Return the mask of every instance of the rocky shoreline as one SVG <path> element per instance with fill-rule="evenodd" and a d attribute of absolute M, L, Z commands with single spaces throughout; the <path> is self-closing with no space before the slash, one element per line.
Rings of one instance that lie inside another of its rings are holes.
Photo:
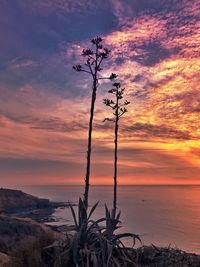
<path fill-rule="evenodd" d="M 69 207 L 69 203 L 63 202 L 53 202 L 47 199 L 39 198 L 23 192 L 23 191 L 19 190 L 9 189 L 0 188 L 0 214 L 3 214 L 11 216 L 16 216 L 21 218 L 25 218 L 27 217 L 39 222 L 45 223 L 46 222 L 52 222 L 55 220 L 51 217 L 55 209 L 60 208 L 64 208 Z"/>

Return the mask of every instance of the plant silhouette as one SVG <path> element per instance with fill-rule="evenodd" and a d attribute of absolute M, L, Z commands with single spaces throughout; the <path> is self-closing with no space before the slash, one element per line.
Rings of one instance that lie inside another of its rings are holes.
<path fill-rule="evenodd" d="M 70 205 L 75 227 L 75 232 L 64 250 L 69 256 L 69 266 L 83 266 L 81 267 L 95 266 L 99 267 L 103 266 L 108 267 L 127 266 L 135 266 L 134 260 L 131 257 L 129 248 L 125 246 L 122 239 L 127 238 L 127 237 L 132 239 L 134 244 L 136 240 L 140 240 L 139 236 L 132 233 L 123 233 L 119 234 L 116 232 L 120 225 L 120 212 L 116 214 L 117 202 L 117 165 L 118 123 L 121 116 L 127 111 L 125 106 L 129 104 L 129 102 L 120 103 L 123 96 L 124 89 L 122 89 L 120 83 L 113 83 L 113 89 L 108 91 L 116 96 L 116 101 L 105 99 L 104 102 L 114 110 L 115 119 L 106 119 L 115 121 L 115 167 L 114 178 L 115 182 L 114 189 L 114 199 L 112 212 L 109 211 L 105 205 L 106 216 L 94 220 L 92 217 L 98 205 L 98 202 L 90 208 L 90 212 L 88 206 L 88 200 L 90 185 L 90 170 L 91 154 L 92 138 L 93 122 L 96 94 L 99 84 L 99 80 L 108 79 L 113 80 L 118 76 L 113 73 L 108 77 L 103 77 L 101 74 L 103 61 L 108 58 L 111 51 L 108 49 L 103 47 L 101 37 L 97 37 L 91 40 L 93 49 L 84 49 L 82 55 L 85 59 L 84 67 L 81 65 L 77 65 L 73 67 L 77 72 L 84 72 L 90 76 L 92 80 L 92 90 L 88 136 L 87 162 L 86 169 L 84 199 L 79 199 L 77 215 L 74 208 Z M 103 222 L 106 225 L 102 225 Z"/>
<path fill-rule="evenodd" d="M 85 59 L 85 62 L 83 66 L 78 64 L 78 65 L 73 66 L 73 69 L 78 72 L 83 72 L 91 76 L 92 82 L 92 95 L 91 100 L 90 115 L 88 133 L 87 157 L 86 170 L 85 181 L 84 200 L 84 204 L 87 211 L 88 205 L 88 201 L 90 182 L 90 175 L 91 155 L 92 139 L 93 121 L 95 104 L 96 96 L 97 89 L 99 84 L 99 80 L 107 79 L 112 80 L 114 79 L 118 76 L 112 72 L 111 75 L 107 77 L 103 77 L 99 74 L 103 69 L 102 70 L 102 65 L 103 61 L 107 59 L 111 51 L 107 48 L 106 48 L 102 45 L 102 41 L 103 41 L 101 37 L 97 37 L 93 39 L 92 38 L 91 42 L 93 49 L 87 48 L 89 49 L 83 49 L 82 54 L 82 55 Z"/>
<path fill-rule="evenodd" d="M 117 206 L 117 185 L 118 165 L 118 138 L 119 122 L 120 118 L 127 112 L 127 110 L 126 106 L 130 104 L 130 102 L 126 100 L 122 102 L 124 92 L 125 88 L 122 88 L 120 83 L 119 82 L 115 82 L 112 89 L 107 92 L 113 95 L 114 95 L 115 99 L 114 100 L 110 99 L 104 99 L 103 101 L 105 105 L 110 107 L 113 111 L 114 118 L 105 118 L 104 122 L 105 121 L 112 121 L 115 123 L 114 136 L 114 142 L 115 146 L 114 151 L 114 188 L 113 205 L 113 209 L 114 215 L 115 217 Z"/>

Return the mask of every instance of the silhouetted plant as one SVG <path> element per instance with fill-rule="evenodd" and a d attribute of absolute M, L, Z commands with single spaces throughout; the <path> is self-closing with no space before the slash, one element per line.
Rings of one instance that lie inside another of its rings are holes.
<path fill-rule="evenodd" d="M 130 248 L 124 245 L 123 240 L 125 238 L 131 238 L 133 242 L 132 243 L 132 247 L 135 245 L 136 241 L 142 242 L 139 236 L 132 233 L 116 233 L 117 230 L 121 227 L 120 224 L 121 224 L 120 217 L 121 213 L 120 212 L 116 213 L 116 210 L 112 209 L 111 213 L 107 208 L 106 204 L 105 207 L 106 215 L 105 218 L 106 222 L 105 229 L 101 234 L 101 239 L 103 242 L 101 240 L 102 247 L 102 262 L 106 263 L 105 265 L 101 265 L 107 267 L 114 266 L 118 267 L 119 266 L 136 266 L 136 265 L 130 253 L 132 250 L 131 246 Z"/>
<path fill-rule="evenodd" d="M 102 65 L 103 61 L 107 59 L 111 51 L 107 48 L 103 47 L 102 43 L 102 39 L 101 37 L 97 37 L 91 40 L 92 46 L 95 48 L 91 49 L 90 48 L 86 49 L 83 49 L 82 54 L 82 55 L 85 59 L 85 62 L 83 66 L 79 64 L 74 66 L 72 68 L 78 72 L 82 72 L 86 73 L 91 76 L 92 82 L 92 92 L 90 112 L 90 116 L 88 134 L 87 160 L 86 169 L 85 182 L 84 201 L 86 209 L 87 211 L 88 205 L 88 198 L 90 182 L 90 167 L 91 155 L 92 135 L 93 123 L 94 111 L 96 96 L 96 92 L 99 84 L 99 80 L 104 79 L 108 79 L 112 80 L 116 78 L 118 76 L 112 72 L 110 76 L 106 77 L 101 77 L 100 73 L 103 69 L 102 70 Z"/>
<path fill-rule="evenodd" d="M 112 121 L 115 123 L 115 127 L 114 134 L 115 132 L 114 142 L 115 146 L 114 151 L 114 190 L 113 203 L 113 207 L 114 217 L 115 217 L 117 206 L 117 186 L 118 162 L 118 134 L 119 124 L 119 120 L 127 111 L 127 110 L 126 106 L 130 104 L 130 102 L 126 100 L 122 102 L 124 92 L 125 88 L 122 88 L 120 83 L 119 82 L 115 82 L 112 89 L 107 92 L 111 94 L 116 98 L 114 100 L 110 99 L 104 99 L 104 104 L 112 109 L 114 117 L 112 118 L 105 118 L 105 120 Z"/>
<path fill-rule="evenodd" d="M 105 218 L 100 219 L 95 221 L 91 219 L 91 217 L 97 206 L 98 202 L 93 206 L 88 214 L 84 201 L 80 197 L 78 207 L 78 215 L 76 215 L 74 208 L 70 205 L 71 210 L 73 217 L 75 228 L 75 232 L 69 245 L 69 250 L 71 255 L 72 261 L 73 266 L 79 266 L 83 267 L 92 266 L 104 266 L 101 263 L 100 251 L 99 240 L 100 230 L 99 223 L 105 221 Z"/>
<path fill-rule="evenodd" d="M 66 249 L 67 254 L 69 257 L 70 266 L 83 267 L 93 266 L 96 267 L 129 266 L 135 266 L 129 255 L 129 248 L 125 247 L 121 239 L 125 237 L 131 237 L 135 243 L 136 239 L 140 240 L 138 236 L 131 233 L 116 234 L 116 230 L 120 227 L 120 213 L 116 214 L 116 208 L 110 213 L 106 206 L 106 216 L 102 218 L 94 220 L 91 217 L 99 204 L 97 202 L 88 212 L 88 201 L 90 181 L 90 167 L 91 153 L 92 135 L 94 111 L 96 96 L 96 92 L 99 84 L 99 80 L 104 79 L 114 80 L 117 76 L 117 75 L 113 73 L 108 77 L 103 77 L 100 75 L 102 62 L 106 59 L 110 53 L 109 49 L 103 47 L 101 37 L 97 37 L 91 40 L 94 50 L 90 49 L 83 49 L 82 56 L 86 58 L 86 62 L 83 67 L 82 65 L 77 65 L 73 67 L 77 72 L 84 72 L 90 75 L 93 83 L 92 87 L 92 91 L 88 137 L 87 163 L 86 168 L 85 184 L 84 199 L 79 199 L 77 216 L 74 208 L 70 205 L 75 227 L 75 231 Z M 116 138 L 115 177 L 115 181 L 117 181 L 117 147 L 118 125 L 119 118 L 126 112 L 125 106 L 130 102 L 126 101 L 123 105 L 118 102 L 122 99 L 124 89 L 121 89 L 119 83 L 114 83 L 113 86 L 112 93 L 116 92 L 116 106 L 114 114 L 116 118 Z M 117 199 L 117 184 L 116 182 L 115 189 L 114 207 L 116 207 Z M 109 106 L 112 106 L 113 101 L 105 100 Z M 105 222 L 105 225 L 100 224 Z"/>
<path fill-rule="evenodd" d="M 106 205 L 105 207 L 106 211 L 106 217 L 101 218 L 97 220 L 92 220 L 91 217 L 96 208 L 97 208 L 98 202 L 92 207 L 88 215 L 84 202 L 79 198 L 78 211 L 78 215 L 76 215 L 74 208 L 70 205 L 72 211 L 75 228 L 75 233 L 72 237 L 71 241 L 68 245 L 67 253 L 71 258 L 70 262 L 71 266 L 90 267 L 100 267 L 136 266 L 131 256 L 130 249 L 125 246 L 122 240 L 124 238 L 131 238 L 133 241 L 133 246 L 137 240 L 141 241 L 140 240 L 139 236 L 131 233 L 123 233 L 117 234 L 116 231 L 119 227 L 120 221 L 120 212 L 115 215 L 110 213 Z M 103 222 L 105 222 L 105 227 L 100 224 Z"/>

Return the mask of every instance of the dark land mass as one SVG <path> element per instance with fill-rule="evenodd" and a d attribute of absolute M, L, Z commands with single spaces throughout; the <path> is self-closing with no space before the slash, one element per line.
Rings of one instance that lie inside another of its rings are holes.
<path fill-rule="evenodd" d="M 19 217 L 25 218 L 28 217 L 33 219 L 39 222 L 50 222 L 55 220 L 51 217 L 51 216 L 55 209 L 58 208 L 64 208 L 69 206 L 69 204 L 64 202 L 52 202 L 47 199 L 45 199 L 39 198 L 23 192 L 21 190 L 17 190 L 0 188 L 0 214 L 12 215 Z"/>

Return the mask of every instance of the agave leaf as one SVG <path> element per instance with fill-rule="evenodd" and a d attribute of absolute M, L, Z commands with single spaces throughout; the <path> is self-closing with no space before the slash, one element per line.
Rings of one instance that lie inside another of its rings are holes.
<path fill-rule="evenodd" d="M 112 219 L 111 217 L 111 224 L 114 231 L 117 226 L 118 223 L 119 225 L 119 221 L 116 219 Z"/>
<path fill-rule="evenodd" d="M 72 205 L 69 203 L 70 208 L 72 213 L 73 218 L 76 229 L 78 229 L 78 225 L 76 217 L 75 211 Z"/>
<path fill-rule="evenodd" d="M 114 230 L 120 229 L 122 227 L 120 226 L 115 226 L 115 229 Z"/>
<path fill-rule="evenodd" d="M 90 257 L 90 251 L 86 248 L 85 247 L 86 261 L 86 266 L 89 267 L 90 267 L 89 259 Z"/>
<path fill-rule="evenodd" d="M 157 247 L 152 243 L 151 242 L 152 247 L 156 250 L 160 252 L 159 248 Z M 168 246 L 168 250 L 169 249 L 171 244 Z"/>
<path fill-rule="evenodd" d="M 140 235 L 138 235 L 131 233 L 121 233 L 123 234 L 119 234 L 115 235 L 115 239 L 119 239 L 127 237 L 131 237 L 140 241 L 141 242 L 142 242 L 139 236 Z"/>
<path fill-rule="evenodd" d="M 87 220 L 87 211 L 84 203 L 82 199 L 80 197 L 79 200 L 79 213 L 78 211 L 79 217 L 79 228 L 81 224 L 86 222 Z"/>
<path fill-rule="evenodd" d="M 99 231 L 100 231 L 104 228 L 106 227 L 100 227 L 99 224 L 100 223 L 106 220 L 105 218 L 102 218 L 96 221 L 92 221 L 94 220 L 87 221 L 89 222 L 87 223 L 91 225 L 88 227 L 88 231 L 93 230 L 91 229 L 95 229 Z"/>
<path fill-rule="evenodd" d="M 82 207 L 82 202 L 81 204 L 82 201 L 80 197 L 79 199 L 78 209 L 78 213 L 79 227 L 81 225 L 82 221 L 81 222 L 82 215 L 81 217 Z"/>
<path fill-rule="evenodd" d="M 125 263 L 125 262 L 128 263 L 128 266 L 136 266 L 134 261 L 132 257 L 131 258 L 131 254 L 128 253 L 127 248 L 123 249 L 121 249 L 121 252 L 119 248 L 118 250 L 119 254 L 118 257 L 121 261 Z"/>
<path fill-rule="evenodd" d="M 78 246 L 77 233 L 75 233 L 73 238 L 72 247 L 73 260 L 75 264 L 78 264 L 78 253 L 77 246 L 78 248 L 77 244 Z"/>
<path fill-rule="evenodd" d="M 119 211 L 116 217 L 116 221 L 117 219 L 120 224 L 120 220 L 119 220 L 121 215 L 121 211 Z"/>
<path fill-rule="evenodd" d="M 80 245 L 85 245 L 83 244 L 87 243 L 87 225 L 86 223 L 82 223 L 80 226 L 79 231 L 77 232 L 79 243 L 80 241 Z"/>
<path fill-rule="evenodd" d="M 114 236 L 113 241 L 114 242 L 121 242 L 119 243 L 123 244 L 120 239 L 129 237 L 132 238 L 133 242 L 132 247 L 134 247 L 137 239 L 141 244 L 142 242 L 139 236 L 140 235 L 136 235 L 132 233 L 121 233 L 123 234 L 118 234 Z M 126 249 L 128 249 L 127 247 Z"/>
<path fill-rule="evenodd" d="M 98 264 L 97 259 L 95 254 L 91 254 L 91 262 L 93 267 L 98 267 Z"/>
<path fill-rule="evenodd" d="M 90 222 L 96 222 L 98 224 L 102 222 L 106 221 L 106 217 L 103 217 L 95 221 L 93 220 L 87 221 Z"/>
<path fill-rule="evenodd" d="M 119 241 L 119 244 L 117 244 L 118 251 L 121 255 L 121 257 L 125 260 L 129 262 L 133 262 L 133 260 L 129 254 L 128 252 L 129 250 L 123 243 L 121 240 L 117 240 Z M 121 244 L 121 248 L 120 246 Z"/>
<path fill-rule="evenodd" d="M 108 241 L 107 243 L 107 255 L 108 253 L 107 262 L 107 267 L 111 266 L 110 265 L 110 261 L 112 256 L 113 249 L 113 247 L 111 244 L 110 245 Z"/>
<path fill-rule="evenodd" d="M 89 220 L 91 216 L 97 207 L 99 203 L 99 200 L 91 209 L 91 210 L 88 216 L 88 218 Z"/>
<path fill-rule="evenodd" d="M 119 239 L 118 238 L 117 243 L 115 243 L 117 248 L 120 250 L 122 249 L 126 249 L 126 248 L 123 242 Z M 121 246 L 120 247 L 120 245 L 121 245 Z"/>
<path fill-rule="evenodd" d="M 121 266 L 117 258 L 115 257 L 113 257 L 113 261 L 114 263 L 117 267 L 121 267 Z"/>
<path fill-rule="evenodd" d="M 105 203 L 106 216 L 106 218 L 110 218 L 110 214 L 106 204 Z"/>
<path fill-rule="evenodd" d="M 116 209 L 113 208 L 112 211 L 112 217 L 114 220 L 116 213 Z"/>

